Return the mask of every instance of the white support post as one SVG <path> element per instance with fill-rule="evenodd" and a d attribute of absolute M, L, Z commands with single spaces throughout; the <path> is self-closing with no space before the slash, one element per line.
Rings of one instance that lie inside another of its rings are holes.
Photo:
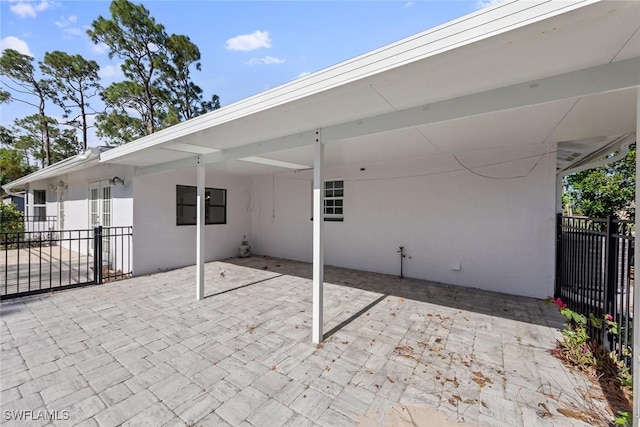
<path fill-rule="evenodd" d="M 324 145 L 321 138 L 320 130 L 317 129 L 314 144 L 314 164 L 313 197 L 313 307 L 312 330 L 312 342 L 317 345 L 323 341 L 323 284 L 324 280 L 323 239 L 324 218 L 323 191 Z"/>
<path fill-rule="evenodd" d="M 635 290 L 635 285 L 633 288 L 633 347 L 632 352 L 633 358 L 632 362 L 633 366 L 633 427 L 640 427 L 640 323 L 640 316 L 636 316 L 640 311 L 640 292 Z M 636 122 L 636 149 L 639 135 L 640 137 L 640 87 L 636 89 L 637 99 Z M 634 260 L 640 260 L 640 245 L 635 241 Z M 640 230 L 640 216 L 636 211 L 635 224 L 636 234 L 634 238 L 638 236 L 637 231 Z M 640 199 L 640 187 L 636 186 L 635 200 L 637 206 Z M 636 182 L 640 166 L 640 157 L 636 156 Z"/>
<path fill-rule="evenodd" d="M 201 301 L 204 297 L 204 258 L 205 222 L 205 165 L 201 163 L 198 157 L 197 172 L 197 208 L 196 255 L 196 299 Z"/>

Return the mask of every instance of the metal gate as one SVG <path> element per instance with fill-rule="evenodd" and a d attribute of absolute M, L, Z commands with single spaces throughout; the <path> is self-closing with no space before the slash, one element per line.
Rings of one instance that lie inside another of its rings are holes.
<path fill-rule="evenodd" d="M 0 259 L 3 265 L 0 280 L 0 300 L 82 286 L 98 284 L 130 277 L 132 273 L 131 265 L 132 241 L 133 232 L 131 226 L 125 227 L 96 227 L 92 229 L 32 231 L 13 231 L 0 233 Z"/>
<path fill-rule="evenodd" d="M 593 325 L 589 325 L 589 334 L 611 350 L 615 350 L 621 358 L 625 358 L 625 349 L 631 347 L 633 316 L 634 230 L 634 221 L 620 220 L 611 216 L 605 219 L 600 219 L 581 217 L 564 217 L 559 214 L 557 218 L 557 251 L 555 297 L 560 298 L 572 310 L 588 317 L 592 315 L 602 320 L 605 315 L 611 315 L 622 331 L 619 335 L 609 334 L 606 328 L 596 329 Z"/>

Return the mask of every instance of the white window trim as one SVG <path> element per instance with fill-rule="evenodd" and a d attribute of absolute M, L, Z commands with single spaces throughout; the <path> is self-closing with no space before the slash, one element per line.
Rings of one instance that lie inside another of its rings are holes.
<path fill-rule="evenodd" d="M 344 202 L 345 180 L 341 178 L 334 178 L 323 181 L 322 194 L 323 205 L 324 215 L 324 221 L 332 222 L 340 222 L 344 221 Z M 325 188 L 327 182 L 335 182 L 340 180 L 342 183 L 342 196 L 338 197 L 334 196 L 332 197 L 326 197 L 326 186 Z M 327 214 L 325 208 L 325 200 L 342 200 L 342 214 Z M 311 220 L 313 220 L 313 198 L 312 196 L 310 201 L 311 207 Z M 311 181 L 311 194 L 313 194 L 313 181 Z"/>
<path fill-rule="evenodd" d="M 47 217 L 47 211 L 46 207 L 47 197 L 46 190 L 37 189 L 33 189 L 32 194 L 32 204 L 31 208 L 32 210 L 32 216 L 33 220 L 38 222 L 42 222 L 46 221 Z M 35 195 L 36 191 L 44 192 L 44 204 L 37 204 L 35 199 Z M 37 208 L 44 208 L 44 214 L 41 218 L 36 212 Z"/>

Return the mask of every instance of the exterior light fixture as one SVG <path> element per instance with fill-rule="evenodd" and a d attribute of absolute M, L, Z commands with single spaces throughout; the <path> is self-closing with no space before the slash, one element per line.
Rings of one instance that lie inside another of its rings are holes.
<path fill-rule="evenodd" d="M 109 182 L 111 185 L 115 185 L 119 183 L 120 184 L 124 186 L 125 183 L 123 179 L 119 177 L 116 176 L 109 180 Z"/>

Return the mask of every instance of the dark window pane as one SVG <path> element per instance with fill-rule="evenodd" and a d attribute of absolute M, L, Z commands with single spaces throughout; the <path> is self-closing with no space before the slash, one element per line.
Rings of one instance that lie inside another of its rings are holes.
<path fill-rule="evenodd" d="M 211 189 L 207 191 L 209 192 L 211 197 L 210 200 L 210 204 L 222 206 L 226 204 L 226 190 L 220 189 Z"/>
<path fill-rule="evenodd" d="M 336 208 L 335 210 L 335 214 L 342 215 L 343 213 L 343 208 Z"/>
<path fill-rule="evenodd" d="M 333 207 L 334 205 L 334 200 L 325 200 L 325 206 L 328 207 Z"/>
<path fill-rule="evenodd" d="M 344 206 L 343 205 L 343 201 L 342 199 L 339 199 L 335 200 L 335 206 L 340 207 Z"/>
<path fill-rule="evenodd" d="M 196 224 L 196 218 L 197 210 L 196 206 L 184 205 L 186 206 L 178 206 L 178 224 L 187 225 Z"/>
<path fill-rule="evenodd" d="M 329 189 L 333 188 L 333 183 L 332 181 L 328 181 L 326 182 L 325 183 L 325 189 Z"/>
<path fill-rule="evenodd" d="M 213 206 L 209 208 L 209 215 L 208 222 L 214 224 L 222 224 L 226 223 L 226 216 L 225 207 L 217 206 Z"/>
<path fill-rule="evenodd" d="M 35 207 L 34 210 L 35 221 L 45 221 L 46 219 L 46 207 Z"/>
<path fill-rule="evenodd" d="M 46 191 L 44 190 L 34 190 L 33 194 L 34 196 L 34 204 L 38 205 L 39 204 L 45 204 L 46 202 Z"/>
<path fill-rule="evenodd" d="M 334 181 L 334 188 L 338 189 L 343 189 L 344 187 L 344 182 L 342 181 Z"/>
<path fill-rule="evenodd" d="M 197 225 L 197 187 L 189 186 L 176 186 L 177 190 L 176 217 L 177 216 L 177 225 Z M 226 189 L 221 189 L 205 188 L 205 224 L 226 224 Z"/>
<path fill-rule="evenodd" d="M 334 192 L 334 196 L 337 197 L 343 197 L 343 190 L 341 189 L 336 189 Z"/>

